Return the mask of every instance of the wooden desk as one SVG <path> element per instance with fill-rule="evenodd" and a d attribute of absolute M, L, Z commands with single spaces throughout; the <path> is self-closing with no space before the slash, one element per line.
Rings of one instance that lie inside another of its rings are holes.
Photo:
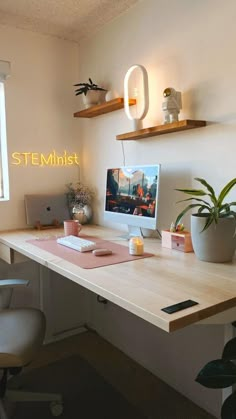
<path fill-rule="evenodd" d="M 9 248 L 9 252 L 15 251 L 27 257 L 77 283 L 158 327 L 168 332 L 174 331 L 205 319 L 210 323 L 228 323 L 236 319 L 236 263 L 216 264 L 198 261 L 193 253 L 185 253 L 160 247 L 160 242 L 156 239 L 145 239 L 145 250 L 154 253 L 154 257 L 93 269 L 83 269 L 77 266 L 38 248 L 26 241 L 38 237 L 59 235 L 62 231 L 55 230 L 37 231 L 28 229 L 4 232 L 0 232 L 0 244 L 3 244 L 4 252 Z M 129 243 L 118 238 L 119 232 L 101 227 L 88 225 L 83 228 L 83 233 L 110 240 L 114 240 L 127 247 Z M 171 315 L 164 313 L 161 308 L 183 301 L 191 298 L 200 304 Z M 0 259 L 4 257 L 0 245 Z"/>

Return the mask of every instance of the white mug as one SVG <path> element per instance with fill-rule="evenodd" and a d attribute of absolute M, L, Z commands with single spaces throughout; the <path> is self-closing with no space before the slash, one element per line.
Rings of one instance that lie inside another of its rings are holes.
<path fill-rule="evenodd" d="M 64 232 L 65 236 L 71 235 L 76 236 L 78 236 L 81 230 L 82 226 L 79 222 L 78 220 L 65 220 L 64 223 Z"/>

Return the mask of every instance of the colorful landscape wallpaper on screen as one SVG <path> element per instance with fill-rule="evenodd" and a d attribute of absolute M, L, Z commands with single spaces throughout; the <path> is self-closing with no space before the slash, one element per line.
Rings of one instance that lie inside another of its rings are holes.
<path fill-rule="evenodd" d="M 133 166 L 131 167 L 125 167 L 109 169 L 107 171 L 106 200 L 106 206 L 105 210 L 109 212 L 114 212 L 147 217 L 155 217 L 156 211 L 159 174 L 159 166 Z"/>

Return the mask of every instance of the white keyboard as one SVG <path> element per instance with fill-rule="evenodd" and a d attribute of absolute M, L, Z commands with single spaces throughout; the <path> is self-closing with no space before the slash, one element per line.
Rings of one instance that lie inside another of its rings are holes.
<path fill-rule="evenodd" d="M 96 243 L 92 241 L 81 238 L 76 236 L 70 235 L 68 236 L 62 237 L 57 239 L 57 243 L 68 247 L 78 251 L 80 252 L 84 252 L 91 251 L 95 249 L 96 249 Z"/>

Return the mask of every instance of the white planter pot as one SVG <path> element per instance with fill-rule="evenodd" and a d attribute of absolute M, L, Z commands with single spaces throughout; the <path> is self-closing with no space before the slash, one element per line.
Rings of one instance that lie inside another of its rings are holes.
<path fill-rule="evenodd" d="M 85 108 L 89 108 L 90 107 L 98 104 L 100 100 L 101 92 L 102 91 L 96 90 L 88 90 L 86 95 L 83 95 L 83 102 L 85 106 Z"/>
<path fill-rule="evenodd" d="M 229 262 L 233 259 L 236 248 L 236 238 L 235 231 L 236 223 L 233 217 L 224 218 L 220 218 L 217 224 L 213 223 L 204 231 L 202 231 L 205 225 L 207 216 L 204 214 L 193 214 L 191 217 L 191 232 L 193 248 L 196 255 L 198 259 L 205 261 L 212 262 Z"/>

